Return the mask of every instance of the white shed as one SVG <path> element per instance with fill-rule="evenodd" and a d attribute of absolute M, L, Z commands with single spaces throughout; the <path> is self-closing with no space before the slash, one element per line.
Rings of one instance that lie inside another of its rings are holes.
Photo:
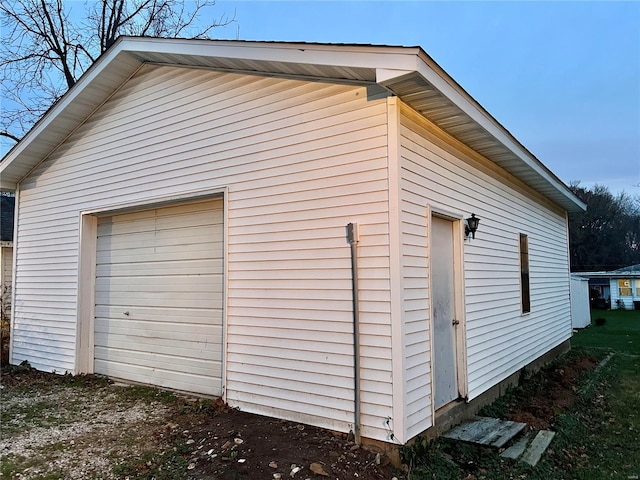
<path fill-rule="evenodd" d="M 572 324 L 574 329 L 584 328 L 590 326 L 591 322 L 589 288 L 589 279 L 576 275 L 571 275 L 571 308 Z"/>
<path fill-rule="evenodd" d="M 40 370 L 95 372 L 176 389 L 221 396 L 231 405 L 248 411 L 358 434 L 367 439 L 403 443 L 438 424 L 451 407 L 479 404 L 497 384 L 516 378 L 522 368 L 567 346 L 571 333 L 570 280 L 567 243 L 567 212 L 585 208 L 572 192 L 419 48 L 283 43 L 120 38 L 4 159 L 0 167 L 2 188 L 16 190 L 18 221 L 11 362 L 28 361 Z M 464 231 L 471 213 L 481 220 L 474 239 Z M 355 225 L 352 245 L 347 243 L 346 226 Z"/>

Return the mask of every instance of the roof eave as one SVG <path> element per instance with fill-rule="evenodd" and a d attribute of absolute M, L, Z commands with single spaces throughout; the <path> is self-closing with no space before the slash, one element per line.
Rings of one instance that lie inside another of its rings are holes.
<path fill-rule="evenodd" d="M 68 91 L 46 112 L 17 144 L 5 155 L 0 164 L 0 189 L 14 191 L 20 181 L 25 177 L 52 152 L 101 105 L 107 100 L 115 89 L 104 86 L 103 95 L 96 96 L 96 90 L 100 89 L 101 84 L 121 84 L 139 68 L 141 62 L 129 55 L 127 51 L 116 47 L 123 42 L 119 40 L 99 58 L 82 76 L 72 88 Z M 108 66 L 115 62 L 120 66 L 116 72 L 106 72 Z M 51 127 L 55 123 L 62 123 L 55 130 Z M 93 84 L 92 90 L 87 88 Z M 65 129 L 64 122 L 68 123 Z"/>
<path fill-rule="evenodd" d="M 489 138 L 495 139 L 532 172 L 529 178 L 522 178 L 523 181 L 536 189 L 570 212 L 578 212 L 585 211 L 587 207 L 567 186 L 527 149 L 504 127 L 451 77 L 423 50 L 419 50 L 415 73 L 421 76 L 427 84 L 432 86 L 455 105 L 466 116 L 487 132 Z M 390 72 L 385 72 L 381 82 L 393 91 L 393 83 L 398 79 L 410 77 L 411 72 L 399 72 L 395 78 Z M 510 173 L 514 174 L 506 164 L 487 155 L 487 157 Z M 473 148 L 473 144 L 463 141 Z M 545 185 L 551 188 L 544 189 Z"/>
<path fill-rule="evenodd" d="M 463 113 L 468 120 L 478 126 L 485 139 L 505 148 L 511 161 L 516 163 L 519 171 L 523 165 L 527 174 L 510 172 L 569 212 L 582 211 L 587 207 L 554 175 L 485 110 L 419 47 L 390 47 L 354 45 L 221 41 L 121 37 L 87 71 L 79 80 L 35 125 L 19 143 L 6 155 L 0 165 L 0 187 L 4 190 L 11 190 L 52 152 L 99 107 L 144 63 L 160 63 L 158 59 L 165 59 L 170 64 L 237 71 L 249 73 L 277 75 L 296 78 L 371 84 L 380 84 L 404 100 L 402 91 L 393 90 L 397 80 L 416 74 Z M 509 164 L 502 165 L 492 156 L 479 152 L 509 171 Z M 225 64 L 232 68 L 222 68 Z"/>

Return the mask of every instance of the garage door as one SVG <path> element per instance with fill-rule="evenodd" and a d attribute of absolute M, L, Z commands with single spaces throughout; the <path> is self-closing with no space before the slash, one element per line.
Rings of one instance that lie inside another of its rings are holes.
<path fill-rule="evenodd" d="M 212 395 L 222 395 L 223 216 L 221 199 L 160 208 L 98 218 L 95 315 L 95 372 L 113 377 L 180 390 Z"/>

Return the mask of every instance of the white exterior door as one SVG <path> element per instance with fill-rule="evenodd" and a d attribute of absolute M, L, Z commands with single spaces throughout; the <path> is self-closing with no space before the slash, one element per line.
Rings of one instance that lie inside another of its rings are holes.
<path fill-rule="evenodd" d="M 222 395 L 223 330 L 222 326 L 223 272 L 223 214 L 222 199 L 152 209 L 98 218 L 95 303 L 95 372 L 113 377 L 191 392 L 213 395 Z"/>
<path fill-rule="evenodd" d="M 433 335 L 434 363 L 433 369 L 435 378 L 434 393 L 434 404 L 437 409 L 458 398 L 459 394 L 457 378 L 457 366 L 455 310 L 454 247 L 453 222 L 434 216 L 432 218 L 431 260 L 432 280 L 431 278 L 433 319 L 434 331 Z"/>

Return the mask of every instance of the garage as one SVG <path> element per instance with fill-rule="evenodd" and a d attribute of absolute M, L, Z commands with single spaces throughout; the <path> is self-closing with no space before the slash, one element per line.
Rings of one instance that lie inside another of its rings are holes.
<path fill-rule="evenodd" d="M 99 217 L 97 233 L 95 302 L 94 372 L 115 378 L 208 395 L 222 395 L 223 323 L 223 204 L 221 199 L 210 200 Z"/>

